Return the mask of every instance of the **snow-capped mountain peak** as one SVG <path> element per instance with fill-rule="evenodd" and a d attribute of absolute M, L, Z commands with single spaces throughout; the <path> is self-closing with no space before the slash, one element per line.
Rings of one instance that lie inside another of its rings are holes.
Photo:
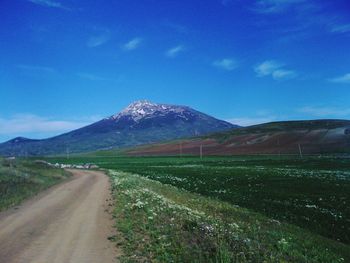
<path fill-rule="evenodd" d="M 158 104 L 153 103 L 147 100 L 140 100 L 132 103 L 119 113 L 124 114 L 128 114 L 135 115 L 133 114 L 140 115 L 145 115 L 147 111 L 154 111 L 157 107 Z"/>
<path fill-rule="evenodd" d="M 120 118 L 128 116 L 129 117 L 135 121 L 137 121 L 141 119 L 151 117 L 155 115 L 159 116 L 160 115 L 164 115 L 170 113 L 176 113 L 180 114 L 186 110 L 186 107 L 173 105 L 163 104 L 154 103 L 147 100 L 141 100 L 133 102 L 129 105 L 119 113 L 112 116 L 109 119 L 119 120 Z"/>

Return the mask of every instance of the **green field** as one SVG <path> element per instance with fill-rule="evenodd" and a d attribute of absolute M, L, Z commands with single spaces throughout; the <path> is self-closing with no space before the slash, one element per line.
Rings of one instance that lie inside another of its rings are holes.
<path fill-rule="evenodd" d="M 76 158 L 68 160 L 63 159 L 50 161 L 82 163 L 93 162 L 104 168 L 140 175 L 144 178 L 152 179 L 153 186 L 157 180 L 165 187 L 175 186 L 180 192 L 199 194 L 211 202 L 226 203 L 243 211 L 250 211 L 249 218 L 249 225 L 254 226 L 252 218 L 268 218 L 282 223 L 282 231 L 293 240 L 298 243 L 299 248 L 295 247 L 295 250 L 305 249 L 311 253 L 309 248 L 302 242 L 308 242 L 316 246 L 323 246 L 349 261 L 350 227 L 350 160 L 344 157 L 309 157 L 302 159 L 294 157 L 257 157 L 210 157 L 202 159 L 191 157 L 176 158 L 172 157 L 153 158 L 101 157 L 92 157 Z M 264 231 L 259 228 L 255 229 L 257 235 L 264 235 L 266 239 L 261 245 L 270 246 L 274 230 L 268 227 Z M 218 218 L 222 221 L 229 221 L 238 216 L 233 213 L 229 212 L 223 216 L 221 211 L 209 217 Z M 295 258 L 282 257 L 277 259 L 296 262 L 297 258 L 301 262 L 331 262 L 324 257 L 323 261 L 305 260 L 294 254 Z M 264 219 L 258 219 L 256 224 L 265 226 Z M 244 233 L 249 234 L 251 229 L 247 228 Z M 304 235 L 308 241 L 303 241 L 302 236 Z M 181 198 L 174 198 L 175 202 Z M 162 194 L 166 194 L 164 188 Z"/>
<path fill-rule="evenodd" d="M 18 160 L 9 162 L 0 158 L 0 211 L 1 211 L 18 204 L 25 199 L 55 184 L 68 177 L 68 173 L 61 169 L 54 169 L 42 164 L 38 164 L 32 161 Z"/>

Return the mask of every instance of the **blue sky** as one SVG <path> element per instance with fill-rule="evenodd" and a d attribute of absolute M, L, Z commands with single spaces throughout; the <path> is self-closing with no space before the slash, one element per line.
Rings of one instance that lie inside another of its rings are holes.
<path fill-rule="evenodd" d="M 34 138 L 47 137 L 80 127 L 106 116 L 114 114 L 135 100 L 146 99 L 156 102 L 187 105 L 216 117 L 244 125 L 280 120 L 330 118 L 350 118 L 350 4 L 348 0 L 323 1 L 313 0 L 199 0 L 184 1 L 129 0 L 2 0 L 0 10 L 0 142 L 19 135 Z"/>

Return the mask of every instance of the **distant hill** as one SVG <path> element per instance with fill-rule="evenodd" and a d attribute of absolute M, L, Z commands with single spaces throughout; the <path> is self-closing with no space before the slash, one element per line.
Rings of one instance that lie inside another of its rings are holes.
<path fill-rule="evenodd" d="M 173 155 L 184 154 L 199 155 L 201 146 L 204 155 L 265 154 L 300 154 L 316 154 L 339 153 L 350 153 L 350 121 L 346 120 L 312 120 L 308 121 L 296 121 L 274 122 L 246 127 L 239 128 L 228 131 L 211 134 L 207 136 L 201 136 L 188 139 L 145 146 L 126 150 L 126 154 L 131 155 Z"/>
<path fill-rule="evenodd" d="M 0 155 L 9 156 L 22 156 L 27 155 L 31 156 L 64 154 L 68 151 L 71 153 L 79 153 L 103 149 L 122 148 L 180 138 L 197 136 L 207 134 L 212 132 L 230 130 L 239 126 L 232 124 L 212 117 L 186 106 L 182 106 L 154 103 L 147 101 L 136 101 L 119 113 L 82 128 L 51 138 L 40 140 L 33 140 L 21 137 L 16 138 L 4 143 L 0 144 Z"/>

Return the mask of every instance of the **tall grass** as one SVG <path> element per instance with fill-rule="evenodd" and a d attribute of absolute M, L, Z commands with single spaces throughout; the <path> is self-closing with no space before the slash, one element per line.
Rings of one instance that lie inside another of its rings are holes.
<path fill-rule="evenodd" d="M 0 162 L 0 211 L 4 210 L 10 207 L 18 204 L 25 199 L 55 184 L 68 177 L 70 175 L 62 169 L 55 169 L 42 164 L 37 164 L 33 162 L 20 160 L 8 162 L 8 161 L 2 159 Z"/>

